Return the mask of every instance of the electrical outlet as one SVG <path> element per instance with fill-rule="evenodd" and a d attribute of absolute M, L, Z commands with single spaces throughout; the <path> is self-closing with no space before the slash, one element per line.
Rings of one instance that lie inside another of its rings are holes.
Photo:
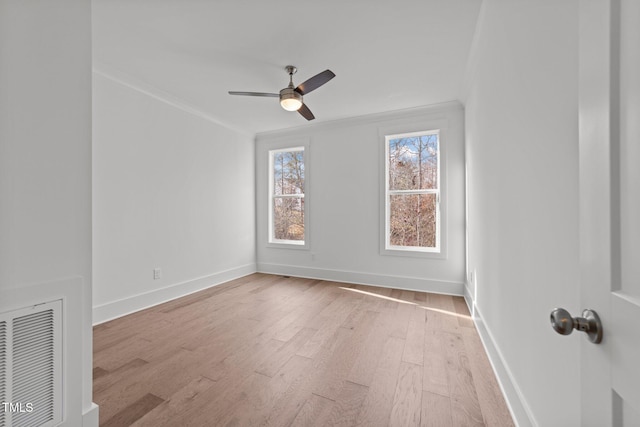
<path fill-rule="evenodd" d="M 161 278 L 161 269 L 159 268 L 154 268 L 153 271 L 153 276 L 154 280 L 157 280 Z"/>

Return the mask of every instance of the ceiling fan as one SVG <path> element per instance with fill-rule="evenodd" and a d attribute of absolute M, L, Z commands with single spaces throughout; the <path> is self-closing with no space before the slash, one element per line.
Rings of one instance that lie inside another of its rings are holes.
<path fill-rule="evenodd" d="M 303 96 L 323 85 L 333 78 L 336 75 L 328 69 L 310 78 L 294 88 L 292 77 L 298 69 L 295 66 L 289 65 L 284 68 L 289 75 L 290 79 L 289 85 L 278 93 L 248 92 L 229 91 L 229 95 L 257 96 L 264 97 L 279 97 L 281 106 L 288 111 L 297 111 L 308 120 L 312 120 L 316 117 L 303 102 Z"/>

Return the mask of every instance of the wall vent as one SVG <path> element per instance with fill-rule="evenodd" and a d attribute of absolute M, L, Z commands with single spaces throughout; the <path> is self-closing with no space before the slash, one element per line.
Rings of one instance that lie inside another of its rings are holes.
<path fill-rule="evenodd" d="M 62 301 L 58 300 L 0 314 L 0 427 L 47 427 L 59 424 L 62 420 L 62 332 L 61 315 Z"/>

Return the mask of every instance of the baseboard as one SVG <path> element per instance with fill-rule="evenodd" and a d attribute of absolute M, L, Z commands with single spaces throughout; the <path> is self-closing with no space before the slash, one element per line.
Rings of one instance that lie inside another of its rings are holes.
<path fill-rule="evenodd" d="M 266 263 L 257 263 L 257 271 L 263 273 L 294 276 L 299 277 L 365 285 L 370 285 L 400 289 L 462 296 L 464 287 L 463 283 L 412 277 L 395 276 L 340 270 L 313 268 L 289 265 Z"/>
<path fill-rule="evenodd" d="M 207 276 L 194 279 L 151 291 L 101 305 L 93 307 L 93 324 L 96 325 L 125 315 L 163 303 L 232 280 L 251 274 L 256 273 L 256 264 L 252 263 L 223 271 Z"/>
<path fill-rule="evenodd" d="M 99 427 L 99 406 L 92 401 L 91 406 L 88 410 L 83 413 L 82 420 L 82 427 Z"/>
<path fill-rule="evenodd" d="M 475 306 L 468 284 L 465 283 L 463 291 L 463 296 L 465 301 L 467 305 L 472 318 L 475 317 Z"/>
<path fill-rule="evenodd" d="M 507 404 L 507 405 L 517 427 L 532 427 L 538 425 L 522 393 L 514 379 L 512 374 L 493 338 L 493 336 L 487 327 L 482 316 L 470 295 L 470 291 L 468 287 L 464 285 L 464 297 L 468 306 L 477 330 Z"/>

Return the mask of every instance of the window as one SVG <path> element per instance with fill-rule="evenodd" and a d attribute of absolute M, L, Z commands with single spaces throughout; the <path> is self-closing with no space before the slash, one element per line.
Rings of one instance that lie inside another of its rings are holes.
<path fill-rule="evenodd" d="M 390 250 L 428 252 L 440 253 L 440 163 L 439 130 L 385 136 L 385 180 L 386 184 L 385 195 L 385 249 Z"/>
<path fill-rule="evenodd" d="M 305 170 L 304 146 L 269 151 L 269 242 L 278 244 L 305 245 Z"/>

